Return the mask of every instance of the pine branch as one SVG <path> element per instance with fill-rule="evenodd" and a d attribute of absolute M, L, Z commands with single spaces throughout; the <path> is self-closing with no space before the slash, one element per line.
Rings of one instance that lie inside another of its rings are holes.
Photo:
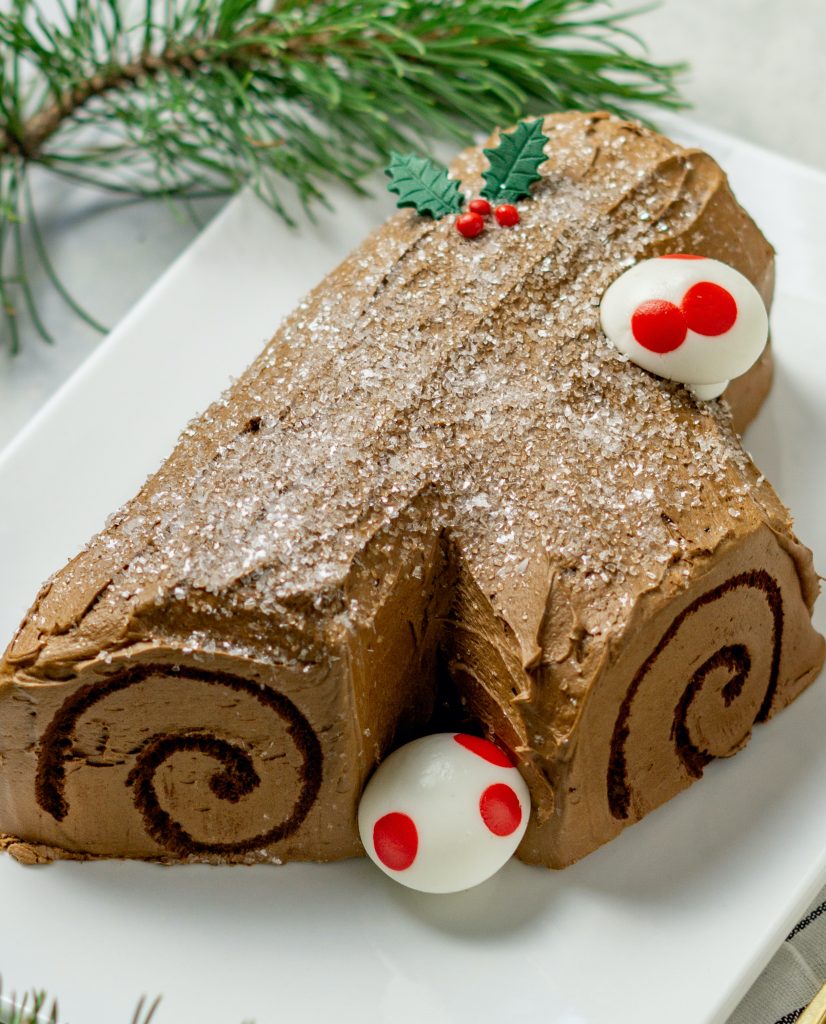
<path fill-rule="evenodd" d="M 391 150 L 404 150 L 437 136 L 468 142 L 473 132 L 507 125 L 526 115 L 568 108 L 607 109 L 620 113 L 640 103 L 673 108 L 681 105 L 675 84 L 680 66 L 652 63 L 606 0 L 146 0 L 136 17 L 130 0 L 68 0 L 59 19 L 50 21 L 38 0 L 15 0 L 11 10 L 0 14 L 0 299 L 13 345 L 19 304 L 32 306 L 25 288 L 25 268 L 14 253 L 26 215 L 27 178 L 32 166 L 129 196 L 173 196 L 232 192 L 248 184 L 288 222 L 295 222 L 293 195 L 307 209 L 325 201 L 326 184 L 337 179 L 358 192 L 365 174 L 386 163 Z"/>
<path fill-rule="evenodd" d="M 0 1004 L 0 1024 L 58 1024 L 58 1009 L 56 1001 L 53 1001 L 47 1011 L 47 998 L 45 993 L 40 990 L 25 994 L 19 1001 L 13 993 L 10 1001 L 4 1007 Z M 0 999 L 2 996 L 2 985 L 0 985 Z M 48 1018 L 42 1015 L 48 1012 Z"/>
<path fill-rule="evenodd" d="M 0 1024 L 59 1024 L 60 1018 L 57 1001 L 53 1000 L 49 1004 L 46 995 L 43 991 L 34 991 L 24 994 L 20 1000 L 13 993 L 11 999 L 6 1001 L 6 1006 L 0 1005 Z M 142 995 L 132 1017 L 131 1024 L 151 1024 L 162 1000 L 158 996 L 149 1004 Z M 0 998 L 2 998 L 2 985 L 0 985 Z"/>

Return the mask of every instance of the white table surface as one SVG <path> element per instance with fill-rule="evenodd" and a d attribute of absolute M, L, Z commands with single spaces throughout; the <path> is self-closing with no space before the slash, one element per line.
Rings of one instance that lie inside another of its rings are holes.
<path fill-rule="evenodd" d="M 637 17 L 632 23 L 659 60 L 687 59 L 694 69 L 684 82 L 684 94 L 695 106 L 690 116 L 826 170 L 826 79 L 822 46 L 826 38 L 826 2 L 818 0 L 663 0 L 659 8 Z M 165 204 L 116 205 L 92 192 L 49 179 L 38 182 L 47 244 L 62 276 L 82 303 L 107 324 L 114 325 L 194 237 L 198 229 L 180 210 L 176 216 Z M 25 323 L 21 355 L 11 359 L 7 347 L 0 343 L 0 445 L 1 449 L 102 339 L 65 309 L 48 284 L 35 276 L 33 284 L 58 345 L 48 348 Z M 199 203 L 198 213 L 205 221 L 221 207 L 219 200 Z M 616 10 L 640 6 L 642 0 L 614 0 Z"/>

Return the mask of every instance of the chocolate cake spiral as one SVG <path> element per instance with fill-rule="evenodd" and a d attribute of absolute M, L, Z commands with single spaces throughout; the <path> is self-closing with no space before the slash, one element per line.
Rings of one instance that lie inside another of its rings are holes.
<path fill-rule="evenodd" d="M 716 756 L 727 756 L 747 740 L 753 722 L 764 721 L 770 714 L 778 682 L 783 632 L 783 606 L 780 588 L 774 579 L 762 569 L 735 576 L 699 597 L 678 615 L 634 677 L 620 706 L 612 737 L 607 786 L 611 814 L 618 819 L 628 819 L 631 804 L 626 753 L 633 704 L 653 673 L 658 659 L 667 658 L 670 645 L 679 643 L 681 630 L 693 616 L 703 613 L 716 617 L 725 615 L 726 594 L 742 589 L 755 594 L 752 619 L 760 618 L 762 610 L 756 605 L 763 598 L 770 614 L 767 635 L 770 639 L 770 656 L 762 666 L 754 664 L 747 644 L 725 643 L 707 657 L 692 674 L 676 705 L 670 731 L 674 754 L 690 777 L 699 778 L 705 766 Z M 697 734 L 703 735 L 703 729 L 691 725 L 690 719 L 705 686 L 715 684 L 726 709 L 745 693 L 742 710 L 737 705 L 735 716 L 718 715 L 717 727 L 722 745 L 717 755 L 710 751 L 707 736 L 702 742 L 692 737 Z M 667 703 L 668 695 L 658 686 L 654 700 Z M 653 765 L 651 771 L 668 772 L 668 763 Z M 650 739 L 647 735 L 644 748 L 650 753 Z M 732 635 L 739 633 L 735 618 Z M 704 634 L 704 641 L 713 634 L 709 629 Z M 727 719 L 735 717 L 734 725 Z"/>
<path fill-rule="evenodd" d="M 135 733 L 134 764 L 126 777 L 122 798 L 126 799 L 131 788 L 133 803 L 142 816 L 147 834 L 163 848 L 178 855 L 243 853 L 282 841 L 298 830 L 318 796 L 322 775 L 322 755 L 318 738 L 307 720 L 290 699 L 256 683 L 227 673 L 211 672 L 187 666 L 143 664 L 108 677 L 105 684 L 81 687 L 63 704 L 46 729 L 39 748 L 35 789 L 38 805 L 57 822 L 62 822 L 70 812 L 66 792 L 66 763 L 74 760 L 79 724 L 84 717 L 106 712 L 100 705 L 113 697 L 128 700 L 128 691 L 151 680 L 185 681 L 201 686 L 220 687 L 258 703 L 279 718 L 286 728 L 283 745 L 293 743 L 299 756 L 299 764 L 277 773 L 261 812 L 262 829 L 257 835 L 220 842 L 196 838 L 175 820 L 174 813 L 163 806 L 155 779 L 163 766 L 178 754 L 190 752 L 217 764 L 218 770 L 208 772 L 208 787 L 215 799 L 235 804 L 261 787 L 263 771 L 258 771 L 253 757 L 235 732 L 230 740 L 195 726 L 186 731 L 152 733 L 146 739 Z M 289 810 L 277 824 L 268 824 L 284 790 L 296 793 Z M 292 771 L 297 779 L 291 787 L 285 775 Z M 220 807 L 211 814 L 222 814 Z"/>
<path fill-rule="evenodd" d="M 788 513 L 741 446 L 736 429 L 759 407 L 771 377 L 768 357 L 728 389 L 728 401 L 701 401 L 677 383 L 657 379 L 622 357 L 601 332 L 599 300 L 612 281 L 641 260 L 671 252 L 713 257 L 743 274 L 769 304 L 773 282 L 773 250 L 734 197 L 712 158 L 605 113 L 546 117 L 546 159 L 515 224 L 463 238 L 450 215 L 433 221 L 406 209 L 390 218 L 299 304 L 242 379 L 185 430 L 170 458 L 91 543 L 44 586 L 0 663 L 0 828 L 35 857 L 70 855 L 242 861 L 341 858 L 363 852 L 355 823 L 359 796 L 377 763 L 406 738 L 459 720 L 506 746 L 530 787 L 533 815 L 518 853 L 527 861 L 562 868 L 695 781 L 709 758 L 734 752 L 754 725 L 788 704 L 816 677 L 824 658 L 823 641 L 810 626 L 817 585 L 809 551 L 795 538 Z M 479 147 L 463 153 L 451 167 L 467 200 L 480 194 L 485 158 Z"/>

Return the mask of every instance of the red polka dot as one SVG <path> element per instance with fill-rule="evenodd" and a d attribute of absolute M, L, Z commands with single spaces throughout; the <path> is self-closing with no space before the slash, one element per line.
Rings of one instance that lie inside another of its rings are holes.
<path fill-rule="evenodd" d="M 511 787 L 505 784 L 497 783 L 486 788 L 480 799 L 479 808 L 482 819 L 489 830 L 495 835 L 504 837 L 512 834 L 519 826 L 522 820 L 522 810 L 517 795 Z"/>
<path fill-rule="evenodd" d="M 661 354 L 673 351 L 680 346 L 685 339 L 687 332 L 686 318 L 680 308 L 667 300 L 656 299 L 642 303 L 634 312 L 631 319 L 632 333 L 637 342 L 648 350 Z"/>
<path fill-rule="evenodd" d="M 408 815 L 398 812 L 391 812 L 380 818 L 375 824 L 373 830 L 373 844 L 377 856 L 384 865 L 392 870 L 402 871 L 410 867 L 416 857 L 418 849 L 418 833 L 414 822 Z"/>
<path fill-rule="evenodd" d="M 728 331 L 737 320 L 737 305 L 733 296 L 724 288 L 712 282 L 704 281 L 692 286 L 684 295 L 681 305 L 687 325 L 692 331 L 705 336 L 718 336 Z"/>
<path fill-rule="evenodd" d="M 455 741 L 468 750 L 490 763 L 500 767 L 513 767 L 513 763 L 508 754 L 498 746 L 486 739 L 466 734 L 456 734 L 454 737 Z"/>
<path fill-rule="evenodd" d="M 665 259 L 699 260 L 706 258 L 699 255 L 679 253 L 674 254 L 663 254 L 658 258 Z"/>

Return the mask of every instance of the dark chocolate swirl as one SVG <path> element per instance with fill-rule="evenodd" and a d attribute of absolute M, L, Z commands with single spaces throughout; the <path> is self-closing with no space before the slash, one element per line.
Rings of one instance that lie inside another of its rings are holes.
<path fill-rule="evenodd" d="M 187 730 L 173 734 L 156 734 L 144 742 L 135 755 L 135 763 L 127 778 L 136 808 L 140 811 L 148 834 L 163 847 L 179 855 L 245 853 L 280 841 L 297 831 L 317 799 L 321 783 L 323 758 L 319 740 L 305 716 L 290 699 L 263 684 L 227 673 L 207 671 L 183 665 L 142 664 L 98 682 L 81 687 L 63 704 L 45 731 L 39 749 L 35 796 L 40 807 L 58 821 L 64 820 L 71 809 L 65 792 L 66 764 L 71 755 L 76 728 L 82 716 L 106 697 L 140 684 L 153 676 L 167 676 L 230 689 L 248 695 L 284 721 L 288 734 L 303 759 L 299 771 L 300 789 L 291 811 L 282 821 L 257 835 L 225 843 L 199 841 L 191 835 L 160 806 L 154 786 L 154 774 L 167 759 L 180 752 L 197 752 L 215 760 L 220 766 L 208 781 L 211 792 L 220 800 L 236 803 L 262 785 L 252 759 L 240 740 L 234 743 L 199 730 Z"/>
<path fill-rule="evenodd" d="M 625 820 L 631 815 L 631 788 L 628 780 L 626 746 L 630 731 L 630 716 L 635 699 L 645 679 L 660 656 L 674 640 L 685 623 L 700 610 L 735 590 L 746 587 L 762 597 L 767 602 L 772 618 L 772 653 L 765 693 L 754 720 L 745 723 L 747 733 L 753 723 L 765 720 L 769 715 L 778 682 L 783 630 L 783 603 L 779 585 L 765 570 L 757 570 L 737 575 L 697 598 L 678 615 L 634 676 L 621 704 L 613 732 L 607 778 L 608 805 L 614 818 Z M 746 644 L 734 642 L 722 646 L 708 657 L 693 674 L 675 707 L 671 736 L 677 758 L 691 777 L 699 777 L 715 755 L 697 746 L 691 739 L 688 723 L 688 716 L 694 702 L 709 677 L 718 670 L 726 670 L 732 675 L 720 692 L 727 708 L 740 696 L 752 671 L 752 659 Z M 736 633 L 736 623 L 731 626 Z"/>

